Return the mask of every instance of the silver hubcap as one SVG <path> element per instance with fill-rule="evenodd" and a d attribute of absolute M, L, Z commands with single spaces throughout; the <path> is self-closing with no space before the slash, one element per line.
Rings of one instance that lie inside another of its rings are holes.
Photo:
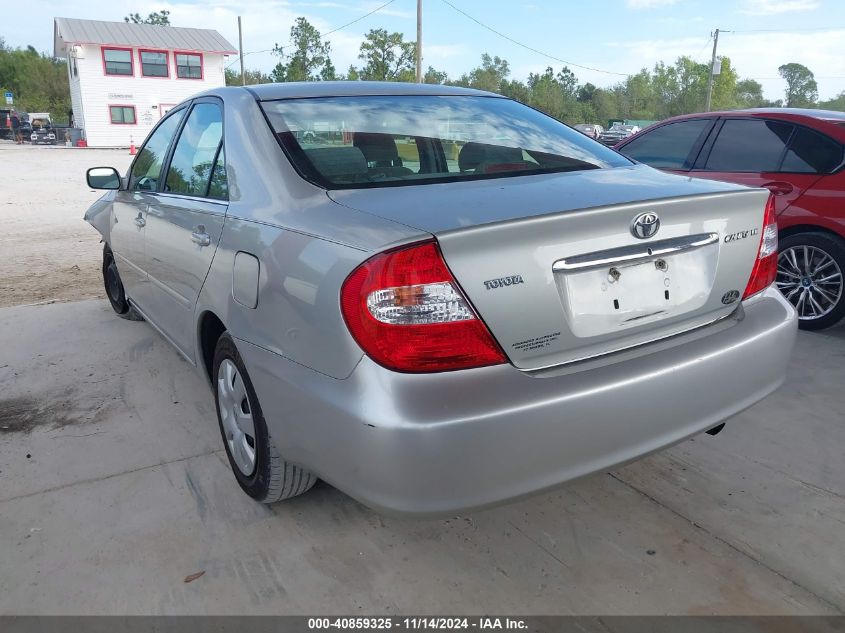
<path fill-rule="evenodd" d="M 219 414 L 221 418 L 226 441 L 231 455 L 239 470 L 246 476 L 251 476 L 255 469 L 255 427 L 245 386 L 236 366 L 231 360 L 225 358 L 219 366 L 217 383 Z"/>
<path fill-rule="evenodd" d="M 812 246 L 803 245 L 787 248 L 779 253 L 776 283 L 779 289 L 795 307 L 801 320 L 817 319 L 830 313 L 842 298 L 843 290 L 843 274 L 835 260 L 827 252 Z"/>

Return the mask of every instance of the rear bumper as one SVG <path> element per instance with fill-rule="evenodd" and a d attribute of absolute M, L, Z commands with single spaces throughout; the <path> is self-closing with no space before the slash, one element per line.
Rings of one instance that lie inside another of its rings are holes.
<path fill-rule="evenodd" d="M 745 303 L 743 317 L 727 320 L 669 340 L 574 367 L 527 374 L 507 365 L 442 374 L 410 375 L 388 371 L 364 358 L 348 380 L 334 380 L 242 341 L 237 344 L 252 378 L 268 424 L 282 454 L 369 506 L 400 513 L 437 514 L 487 505 L 525 495 L 638 458 L 713 427 L 765 397 L 782 383 L 795 338 L 797 322 L 792 306 L 772 287 Z"/>

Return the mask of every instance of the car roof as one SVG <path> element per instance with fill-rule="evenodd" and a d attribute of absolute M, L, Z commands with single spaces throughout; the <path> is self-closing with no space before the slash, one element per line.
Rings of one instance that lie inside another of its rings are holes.
<path fill-rule="evenodd" d="M 614 147 L 618 149 L 645 134 L 670 122 L 709 117 L 726 117 L 745 116 L 777 119 L 803 124 L 821 131 L 845 144 L 845 112 L 800 108 L 752 108 L 754 109 L 726 110 L 685 114 L 667 118 L 657 122 L 641 130 L 634 135 L 625 139 Z"/>
<path fill-rule="evenodd" d="M 498 94 L 461 87 L 427 84 L 419 84 L 400 82 L 332 81 L 328 82 L 292 82 L 250 85 L 246 87 L 261 101 L 291 98 L 348 96 L 434 95 L 439 96 L 480 96 L 505 98 Z"/>
<path fill-rule="evenodd" d="M 671 117 L 665 120 L 677 120 L 689 118 L 696 118 L 704 116 L 724 116 L 747 115 L 771 116 L 778 118 L 810 118 L 820 120 L 839 122 L 845 122 L 845 112 L 804 108 L 751 108 L 753 109 L 727 110 L 695 113 L 680 115 L 675 117 Z"/>

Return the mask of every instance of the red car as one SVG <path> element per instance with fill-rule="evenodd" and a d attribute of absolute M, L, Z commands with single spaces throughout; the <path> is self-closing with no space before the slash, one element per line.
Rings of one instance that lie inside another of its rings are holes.
<path fill-rule="evenodd" d="M 703 113 L 679 116 L 662 121 L 617 144 L 614 149 L 637 161 L 678 174 L 768 188 L 774 194 L 778 219 L 780 246 L 777 283 L 784 295 L 796 306 L 802 329 L 820 329 L 836 324 L 845 314 L 843 275 L 845 268 L 845 112 L 781 108 Z"/>

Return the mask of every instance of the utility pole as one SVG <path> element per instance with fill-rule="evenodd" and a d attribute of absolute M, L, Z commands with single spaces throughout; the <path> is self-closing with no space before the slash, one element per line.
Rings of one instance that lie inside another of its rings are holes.
<path fill-rule="evenodd" d="M 416 51 L 416 83 L 423 83 L 422 68 L 422 0 L 417 0 L 417 28 Z"/>
<path fill-rule="evenodd" d="M 237 17 L 238 22 L 239 48 L 240 64 L 241 84 L 245 86 L 244 60 L 243 41 L 242 32 L 241 15 Z"/>
<path fill-rule="evenodd" d="M 716 62 L 717 48 L 720 29 L 716 29 L 714 35 L 714 41 L 709 76 L 708 81 L 706 103 L 705 111 L 709 112 L 711 108 L 712 91 L 714 79 L 714 70 Z"/>

